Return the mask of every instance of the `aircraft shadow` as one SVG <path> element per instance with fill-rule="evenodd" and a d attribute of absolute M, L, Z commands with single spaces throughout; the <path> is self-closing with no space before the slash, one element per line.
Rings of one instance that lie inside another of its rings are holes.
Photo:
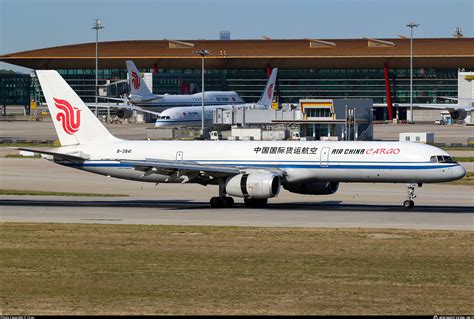
<path fill-rule="evenodd" d="M 292 202 L 271 204 L 268 208 L 275 210 L 290 210 L 294 211 L 301 210 L 324 211 L 342 211 L 365 212 L 404 212 L 409 213 L 413 212 L 422 213 L 463 213 L 474 214 L 474 208 L 470 206 L 438 206 L 418 205 L 408 210 L 401 205 L 357 204 L 345 204 L 340 201 L 325 201 L 323 202 Z"/>
<path fill-rule="evenodd" d="M 424 205 L 416 206 L 411 209 L 406 209 L 399 205 L 381 205 L 359 204 L 345 204 L 340 201 L 324 201 L 322 202 L 303 202 L 269 203 L 266 208 L 246 208 L 243 203 L 236 203 L 233 208 L 256 212 L 269 210 L 280 211 L 335 211 L 374 212 L 437 213 L 466 213 L 470 214 L 474 213 L 474 208 L 469 206 L 430 206 Z M 210 211 L 218 211 L 224 213 L 230 210 L 225 208 L 217 209 L 211 209 L 209 202 L 199 202 L 188 200 L 175 199 L 169 200 L 112 200 L 108 201 L 100 200 L 67 200 L 45 199 L 35 200 L 1 199 L 0 206 L 15 206 L 19 207 L 24 206 L 61 207 L 82 207 L 137 208 L 158 208 L 172 210 L 200 210 L 207 209 Z"/>

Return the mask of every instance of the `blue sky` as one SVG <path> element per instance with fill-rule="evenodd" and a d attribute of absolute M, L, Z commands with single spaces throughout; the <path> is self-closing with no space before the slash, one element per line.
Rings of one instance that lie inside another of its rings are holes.
<path fill-rule="evenodd" d="M 259 39 L 264 35 L 274 38 L 303 38 L 308 37 L 326 39 L 373 37 L 378 38 L 395 38 L 401 35 L 409 35 L 409 29 L 404 25 L 413 20 L 420 24 L 415 33 L 415 37 L 451 37 L 455 27 L 461 27 L 465 37 L 474 37 L 474 0 L 293 0 L 289 1 L 279 0 L 154 0 L 0 0 L 0 54 L 10 53 L 47 47 L 95 41 L 95 33 L 91 28 L 94 18 L 100 18 L 105 27 L 100 33 L 100 41 L 147 39 L 218 39 L 220 30 L 231 30 L 231 39 Z M 0 68 L 21 70 L 10 65 L 0 63 Z"/>

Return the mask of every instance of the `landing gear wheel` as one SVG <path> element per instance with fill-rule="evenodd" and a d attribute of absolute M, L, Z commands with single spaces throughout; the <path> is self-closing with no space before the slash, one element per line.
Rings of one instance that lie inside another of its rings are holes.
<path fill-rule="evenodd" d="M 211 207 L 214 208 L 229 208 L 233 207 L 234 202 L 233 198 L 229 197 L 212 197 L 210 201 Z"/>
<path fill-rule="evenodd" d="M 214 208 L 219 208 L 221 203 L 220 198 L 221 197 L 212 197 L 210 201 L 211 207 Z"/>
<path fill-rule="evenodd" d="M 405 200 L 403 204 L 404 207 L 408 209 L 411 208 L 415 207 L 414 206 L 414 201 L 412 200 Z"/>
<path fill-rule="evenodd" d="M 222 198 L 221 198 L 223 206 L 223 207 L 228 208 L 232 208 L 234 204 L 234 201 L 232 197 L 224 197 Z"/>
<path fill-rule="evenodd" d="M 407 200 L 404 201 L 403 206 L 408 209 L 412 208 L 414 207 L 414 203 L 413 199 L 416 198 L 415 191 L 415 187 L 418 185 L 412 183 L 407 185 Z M 421 185 L 420 183 L 419 187 Z"/>
<path fill-rule="evenodd" d="M 268 200 L 269 199 L 263 198 L 264 199 L 256 198 L 246 198 L 244 199 L 245 205 L 246 207 L 253 208 L 261 208 L 266 207 Z"/>

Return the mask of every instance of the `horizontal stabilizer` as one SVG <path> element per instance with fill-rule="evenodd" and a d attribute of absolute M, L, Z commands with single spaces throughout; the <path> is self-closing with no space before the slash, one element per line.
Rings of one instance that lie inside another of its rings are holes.
<path fill-rule="evenodd" d="M 66 154 L 55 152 L 45 150 L 41 150 L 18 147 L 14 147 L 14 149 L 25 151 L 27 151 L 39 154 L 49 155 L 63 159 L 67 160 L 84 161 L 89 159 L 89 156 L 84 154 L 81 151 L 81 154 L 76 155 L 78 153 L 74 153 L 75 155 L 71 154 Z"/>

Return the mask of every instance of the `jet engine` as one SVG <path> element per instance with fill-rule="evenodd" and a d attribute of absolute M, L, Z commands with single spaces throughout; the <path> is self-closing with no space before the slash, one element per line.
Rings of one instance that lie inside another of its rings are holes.
<path fill-rule="evenodd" d="M 121 119 L 126 119 L 131 118 L 133 114 L 132 110 L 126 109 L 119 109 L 118 111 L 117 109 L 116 115 Z"/>
<path fill-rule="evenodd" d="M 458 120 L 464 120 L 466 118 L 467 114 L 468 113 L 464 110 L 460 109 L 455 109 L 457 110 L 449 110 L 450 114 L 452 119 L 457 121 Z"/>
<path fill-rule="evenodd" d="M 225 189 L 227 194 L 232 196 L 264 199 L 274 197 L 279 194 L 281 186 L 280 176 L 274 174 L 269 173 L 265 174 L 241 174 L 227 178 Z"/>
<path fill-rule="evenodd" d="M 310 183 L 288 184 L 283 186 L 283 187 L 290 192 L 301 194 L 310 195 L 327 195 L 335 193 L 338 189 L 339 185 L 339 182 L 314 182 Z"/>

